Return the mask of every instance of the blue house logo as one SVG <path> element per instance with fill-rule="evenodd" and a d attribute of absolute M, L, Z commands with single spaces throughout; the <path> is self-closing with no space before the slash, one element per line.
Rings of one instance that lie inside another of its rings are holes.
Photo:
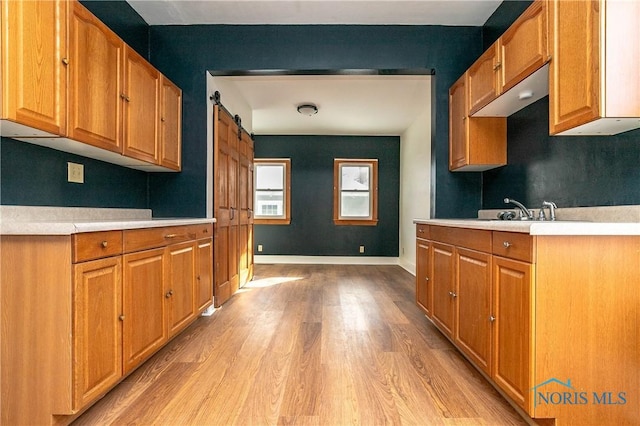
<path fill-rule="evenodd" d="M 579 391 L 572 386 L 570 378 L 565 382 L 554 377 L 547 380 L 534 386 L 531 390 L 534 394 L 534 408 L 540 405 L 585 405 L 590 403 L 600 405 L 622 405 L 626 404 L 626 392 L 618 392 L 614 394 L 614 392 L 595 392 Z M 556 385 L 551 387 L 552 391 L 548 390 L 550 385 Z"/>

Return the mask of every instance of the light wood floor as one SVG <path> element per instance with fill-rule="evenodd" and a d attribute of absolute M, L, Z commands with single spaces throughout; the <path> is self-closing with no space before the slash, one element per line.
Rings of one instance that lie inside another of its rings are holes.
<path fill-rule="evenodd" d="M 526 424 L 511 407 L 424 317 L 414 303 L 414 277 L 397 266 L 256 265 L 255 280 L 237 294 L 211 317 L 202 317 L 113 390 L 75 422 L 80 425 L 135 424 L 173 425 L 256 424 L 368 425 L 373 424 L 463 425 Z"/>

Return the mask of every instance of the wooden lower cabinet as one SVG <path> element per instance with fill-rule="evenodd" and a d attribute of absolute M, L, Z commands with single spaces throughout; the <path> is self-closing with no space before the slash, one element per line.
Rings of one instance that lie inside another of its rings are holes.
<path fill-rule="evenodd" d="M 456 262 L 458 291 L 456 296 L 457 304 L 457 317 L 454 340 L 460 349 L 481 369 L 487 374 L 491 373 L 491 354 L 492 290 L 491 267 L 492 263 L 491 254 L 460 248 L 456 248 Z"/>
<path fill-rule="evenodd" d="M 528 413 L 532 413 L 531 398 L 531 389 L 533 385 L 532 370 L 532 335 L 533 317 L 532 304 L 533 268 L 532 264 L 501 257 L 494 255 L 494 270 L 493 285 L 494 299 L 493 316 L 494 320 L 493 371 L 492 378 L 499 387 L 515 402 Z"/>
<path fill-rule="evenodd" d="M 441 330 L 448 337 L 453 338 L 455 315 L 455 301 L 457 289 L 455 277 L 455 266 L 454 247 L 450 245 L 434 242 L 433 245 L 433 269 L 432 273 L 433 291 L 433 311 L 432 320 Z"/>
<path fill-rule="evenodd" d="M 168 337 L 165 309 L 165 298 L 163 272 L 165 260 L 165 248 L 160 248 L 124 255 L 123 260 L 124 331 L 123 355 L 125 375 L 145 360 L 165 343 Z"/>
<path fill-rule="evenodd" d="M 416 301 L 418 305 L 425 313 L 429 317 L 431 317 L 433 313 L 433 286 L 431 280 L 432 249 L 429 241 L 418 239 L 416 245 Z"/>
<path fill-rule="evenodd" d="M 128 230 L 120 230 L 56 236 L 3 235 L 0 254 L 1 350 L 1 375 L 0 424 L 65 424 L 101 397 L 196 318 L 197 314 L 212 305 L 212 224 Z"/>
<path fill-rule="evenodd" d="M 189 324 L 191 319 L 195 316 L 195 290 L 194 286 L 195 276 L 195 266 L 196 244 L 190 242 L 169 246 L 167 249 L 167 277 L 165 291 L 169 338 L 173 336 Z"/>
<path fill-rule="evenodd" d="M 73 410 L 78 410 L 104 393 L 120 380 L 123 374 L 122 353 L 122 287 L 121 274 L 122 264 L 120 255 L 103 259 L 85 262 L 74 265 L 73 336 L 73 357 L 75 361 L 73 365 Z"/>
<path fill-rule="evenodd" d="M 194 285 L 194 308 L 197 313 L 204 311 L 212 303 L 213 297 L 213 240 L 210 238 L 197 241 L 196 266 L 196 279 Z"/>

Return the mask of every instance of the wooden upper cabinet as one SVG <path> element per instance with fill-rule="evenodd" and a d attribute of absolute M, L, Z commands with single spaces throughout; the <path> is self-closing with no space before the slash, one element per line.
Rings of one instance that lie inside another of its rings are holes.
<path fill-rule="evenodd" d="M 547 0 L 535 0 L 527 9 L 507 30 L 469 69 L 469 114 L 475 116 L 506 117 L 545 96 L 548 92 L 547 68 L 543 66 L 549 61 L 547 29 Z"/>
<path fill-rule="evenodd" d="M 141 56 L 128 46 L 125 46 L 124 73 L 124 85 L 121 97 L 123 101 L 123 118 L 122 122 L 124 130 L 123 139 L 123 155 L 155 164 L 159 164 L 160 152 L 158 142 L 158 138 L 160 95 L 160 73 Z"/>
<path fill-rule="evenodd" d="M 10 120 L 2 125 L 2 136 L 30 136 L 65 135 L 65 125 L 67 72 L 65 64 L 68 60 L 67 55 L 67 1 L 1 1 L 2 25 L 2 81 L 0 85 L 2 94 L 2 113 L 0 118 Z M 13 124 L 18 123 L 25 126 Z"/>
<path fill-rule="evenodd" d="M 607 1 L 603 0 L 581 1 L 550 1 L 550 32 L 552 57 L 549 82 L 550 133 L 566 135 L 615 134 L 640 127 L 640 45 L 640 1 Z"/>
<path fill-rule="evenodd" d="M 452 85 L 449 91 L 449 111 L 450 115 L 449 130 L 449 146 L 450 150 L 449 171 L 482 171 L 501 166 L 506 164 L 506 117 L 468 117 L 468 94 L 466 90 L 467 72 L 457 82 Z"/>
<path fill-rule="evenodd" d="M 468 81 L 467 79 L 469 98 L 469 114 L 472 114 L 483 107 L 496 98 L 499 93 L 498 72 L 500 65 L 499 47 L 497 41 L 480 56 L 468 70 Z"/>
<path fill-rule="evenodd" d="M 160 108 L 159 142 L 160 150 L 160 165 L 177 171 L 181 171 L 181 143 L 182 91 L 166 77 L 162 76 L 161 81 Z"/>
<path fill-rule="evenodd" d="M 70 55 L 69 86 L 68 133 L 69 138 L 115 152 L 122 152 L 122 136 L 119 124 L 121 116 L 122 64 L 124 44 L 121 39 L 77 1 L 72 2 L 73 12 L 71 16 L 69 46 Z"/>
<path fill-rule="evenodd" d="M 547 0 L 536 0 L 509 28 L 499 39 L 499 63 L 497 68 L 499 77 L 499 92 L 502 93 L 510 89 L 540 68 L 549 60 L 547 29 Z"/>

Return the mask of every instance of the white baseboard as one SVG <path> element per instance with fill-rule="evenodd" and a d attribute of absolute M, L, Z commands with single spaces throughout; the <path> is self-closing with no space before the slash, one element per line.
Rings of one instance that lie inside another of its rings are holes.
<path fill-rule="evenodd" d="M 415 263 L 408 262 L 400 258 L 398 264 L 400 266 L 404 269 L 411 274 L 415 276 L 416 274 L 416 268 Z"/>
<path fill-rule="evenodd" d="M 399 265 L 399 258 L 395 257 L 347 256 L 301 256 L 279 255 L 254 255 L 254 262 L 257 264 L 329 264 L 374 265 Z"/>

